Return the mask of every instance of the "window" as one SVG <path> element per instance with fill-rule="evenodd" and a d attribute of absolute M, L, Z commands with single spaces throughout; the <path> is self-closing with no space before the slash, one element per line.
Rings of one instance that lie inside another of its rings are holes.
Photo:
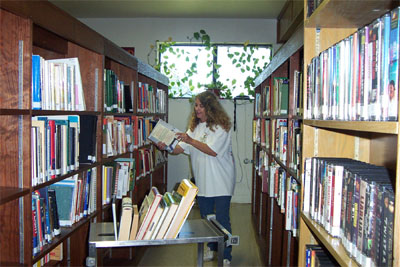
<path fill-rule="evenodd" d="M 242 45 L 214 44 L 211 48 L 200 44 L 174 44 L 160 55 L 161 72 L 170 78 L 170 93 L 174 97 L 189 97 L 204 91 L 207 85 L 214 83 L 218 83 L 223 85 L 229 89 L 232 97 L 240 95 L 248 95 L 247 88 L 254 89 L 250 85 L 246 86 L 246 80 L 249 76 L 252 80 L 258 76 L 270 61 L 272 50 L 272 45 L 248 45 L 245 47 Z"/>

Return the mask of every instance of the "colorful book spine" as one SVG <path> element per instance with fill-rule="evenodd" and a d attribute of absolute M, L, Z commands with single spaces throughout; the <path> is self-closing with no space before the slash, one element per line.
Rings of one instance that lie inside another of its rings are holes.
<path fill-rule="evenodd" d="M 399 80 L 398 82 L 399 76 L 398 62 L 399 60 L 399 32 L 400 28 L 399 23 L 400 23 L 399 16 L 399 7 L 391 11 L 391 15 L 389 45 L 389 78 L 388 93 L 389 97 L 388 114 L 388 120 L 397 120 L 398 114 L 398 102 Z"/>

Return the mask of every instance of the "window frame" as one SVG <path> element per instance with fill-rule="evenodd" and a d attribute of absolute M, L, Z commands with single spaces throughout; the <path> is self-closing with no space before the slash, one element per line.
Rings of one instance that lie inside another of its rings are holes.
<path fill-rule="evenodd" d="M 216 43 L 211 43 L 211 47 L 212 51 L 211 50 L 213 64 L 212 65 L 212 83 L 217 83 L 216 73 L 217 71 L 214 65 L 218 64 L 218 47 L 240 47 L 244 48 L 246 44 L 234 42 L 214 42 Z M 207 48 L 206 44 L 199 42 L 170 42 L 173 43 L 170 47 L 203 47 Z M 270 49 L 270 61 L 266 64 L 268 65 L 271 61 L 273 53 L 273 45 L 270 43 L 248 43 L 245 47 L 261 47 L 265 48 Z M 166 42 L 157 42 L 157 51 L 159 51 L 157 54 L 157 60 L 162 66 L 162 53 L 160 52 L 160 48 L 161 44 Z M 191 98 L 186 96 L 173 96 L 173 98 Z"/>

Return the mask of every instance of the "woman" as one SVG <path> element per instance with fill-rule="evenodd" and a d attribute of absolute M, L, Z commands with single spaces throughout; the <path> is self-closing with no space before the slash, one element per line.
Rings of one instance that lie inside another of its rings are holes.
<path fill-rule="evenodd" d="M 231 129 L 231 122 L 229 117 L 218 100 L 215 94 L 209 91 L 206 91 L 196 96 L 195 101 L 194 109 L 192 113 L 189 125 L 189 130 L 185 133 L 178 133 L 177 137 L 180 141 L 171 154 L 177 154 L 184 153 L 190 155 L 192 168 L 196 184 L 199 188 L 197 199 L 201 215 L 204 219 L 209 214 L 215 214 L 218 222 L 231 233 L 230 214 L 230 206 L 231 198 L 234 192 L 235 180 L 235 169 L 234 160 L 232 152 Z M 217 247 L 216 243 L 209 243 L 203 259 L 208 261 L 213 260 Z M 232 258 L 231 254 L 232 248 L 227 246 L 224 251 L 224 265 L 229 265 Z M 161 150 L 165 148 L 165 144 L 159 142 L 158 146 Z"/>

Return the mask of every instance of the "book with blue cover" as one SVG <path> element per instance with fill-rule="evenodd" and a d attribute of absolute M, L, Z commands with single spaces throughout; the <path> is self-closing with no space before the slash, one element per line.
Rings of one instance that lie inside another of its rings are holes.
<path fill-rule="evenodd" d="M 42 102 L 41 93 L 42 95 L 41 80 L 41 57 L 38 55 L 32 55 L 32 85 L 31 83 L 32 91 L 32 109 L 37 110 L 38 110 L 42 109 L 42 105 L 41 100 Z"/>

